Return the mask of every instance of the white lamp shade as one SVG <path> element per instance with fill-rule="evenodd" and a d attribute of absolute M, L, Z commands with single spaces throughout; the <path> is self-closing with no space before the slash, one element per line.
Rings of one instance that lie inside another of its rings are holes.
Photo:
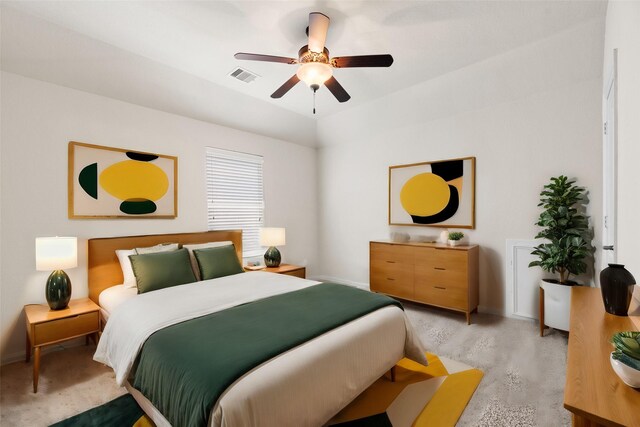
<path fill-rule="evenodd" d="M 314 85 L 314 84 L 320 86 L 327 80 L 332 77 L 332 67 L 328 64 L 317 62 L 309 62 L 301 65 L 297 71 L 296 74 L 299 79 L 303 81 L 309 86 Z"/>
<path fill-rule="evenodd" d="M 260 244 L 263 246 L 281 246 L 285 245 L 285 228 L 262 228 L 260 231 Z"/>
<path fill-rule="evenodd" d="M 77 237 L 44 237 L 42 238 L 36 238 L 36 269 L 39 271 L 46 271 L 59 270 L 77 267 Z"/>

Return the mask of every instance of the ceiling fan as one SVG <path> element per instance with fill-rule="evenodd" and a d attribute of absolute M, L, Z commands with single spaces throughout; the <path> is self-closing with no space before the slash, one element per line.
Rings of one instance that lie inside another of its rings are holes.
<path fill-rule="evenodd" d="M 351 97 L 333 76 L 333 68 L 372 67 L 389 67 L 393 62 L 393 57 L 389 54 L 350 56 L 336 57 L 330 58 L 329 51 L 325 46 L 325 42 L 329 25 L 330 18 L 319 12 L 311 12 L 309 16 L 309 26 L 307 27 L 308 45 L 303 46 L 298 53 L 298 59 L 286 57 L 247 53 L 235 53 L 235 58 L 241 60 L 249 60 L 282 63 L 287 64 L 300 64 L 297 72 L 271 95 L 272 98 L 280 98 L 302 80 L 314 91 L 314 107 L 313 112 L 315 115 L 315 94 L 323 83 L 340 103 L 348 101 Z"/>

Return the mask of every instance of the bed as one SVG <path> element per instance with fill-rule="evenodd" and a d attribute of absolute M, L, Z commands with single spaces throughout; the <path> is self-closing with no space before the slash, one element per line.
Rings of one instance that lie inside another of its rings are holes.
<path fill-rule="evenodd" d="M 208 414 L 204 425 L 221 426 L 281 425 L 314 426 L 324 424 L 365 389 L 394 366 L 397 361 L 406 356 L 425 364 L 424 353 L 402 310 L 394 305 L 385 305 L 318 335 L 256 365 L 233 380 L 216 399 Z M 242 231 L 216 231 L 211 232 L 119 237 L 89 240 L 89 297 L 99 305 L 106 325 L 94 358 L 114 368 L 117 382 L 126 387 L 151 419 L 159 426 L 170 425 L 169 418 L 153 404 L 152 392 L 142 392 L 132 386 L 136 365 L 144 356 L 152 336 L 167 326 L 181 326 L 186 318 L 198 320 L 231 312 L 298 295 L 309 294 L 306 298 L 322 298 L 310 294 L 328 286 L 315 281 L 263 272 L 250 272 L 191 283 L 139 295 L 118 291 L 123 275 L 115 250 L 171 243 L 188 244 L 225 241 L 233 242 L 238 259 L 242 259 Z M 160 315 L 153 307 L 163 306 Z M 217 356 L 208 349 L 212 361 Z M 349 289 L 334 289 L 349 294 Z M 131 321 L 133 314 L 142 318 Z"/>

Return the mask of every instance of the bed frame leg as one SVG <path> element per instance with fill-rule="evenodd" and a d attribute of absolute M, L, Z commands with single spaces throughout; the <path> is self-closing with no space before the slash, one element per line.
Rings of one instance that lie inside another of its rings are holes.
<path fill-rule="evenodd" d="M 391 382 L 395 382 L 396 376 L 396 366 L 393 366 L 390 370 L 390 372 Z"/>

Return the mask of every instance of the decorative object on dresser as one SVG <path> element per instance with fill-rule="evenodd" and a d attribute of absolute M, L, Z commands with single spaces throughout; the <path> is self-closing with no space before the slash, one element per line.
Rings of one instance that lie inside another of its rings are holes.
<path fill-rule="evenodd" d="M 640 332 L 636 331 L 624 331 L 614 334 L 611 340 L 615 348 L 611 355 L 610 361 L 614 371 L 624 383 L 634 388 L 640 388 Z"/>
<path fill-rule="evenodd" d="M 573 413 L 573 426 L 589 427 L 612 426 L 640 427 L 640 418 L 637 413 L 640 406 L 640 392 L 625 385 L 612 369 L 610 359 L 612 350 L 611 339 L 614 334 L 621 331 L 637 331 L 631 316 L 625 317 L 611 315 L 604 310 L 600 291 L 596 288 L 576 286 L 571 288 L 571 312 L 567 356 L 567 368 L 564 395 L 564 407 Z"/>
<path fill-rule="evenodd" d="M 44 304 L 31 304 L 24 307 L 26 323 L 26 362 L 30 361 L 32 350 L 34 355 L 33 368 L 33 391 L 37 393 L 38 385 L 41 347 L 84 336 L 92 336 L 93 342 L 97 344 L 100 327 L 99 307 L 88 298 L 69 301 L 68 308 L 62 310 L 52 311 Z"/>
<path fill-rule="evenodd" d="M 461 240 L 464 236 L 463 232 L 459 232 L 453 231 L 455 232 L 449 232 L 448 235 L 448 242 L 449 246 L 457 246 Z"/>
<path fill-rule="evenodd" d="M 68 218 L 175 218 L 177 214 L 177 157 L 88 144 L 77 142 L 69 142 L 68 155 Z"/>
<path fill-rule="evenodd" d="M 605 309 L 608 313 L 620 316 L 627 316 L 628 312 L 633 296 L 634 287 L 636 281 L 632 274 L 620 264 L 608 264 L 608 267 L 601 271 L 600 278 L 601 291 Z"/>
<path fill-rule="evenodd" d="M 544 335 L 545 324 L 554 328 L 566 331 L 569 329 L 570 286 L 578 284 L 569 280 L 570 275 L 578 275 L 587 272 L 587 265 L 585 260 L 592 250 L 590 244 L 591 236 L 588 226 L 588 219 L 583 213 L 586 202 L 584 188 L 574 185 L 576 180 L 569 180 L 565 175 L 550 178 L 550 183 L 546 184 L 540 194 L 540 206 L 544 208 L 535 224 L 543 229 L 536 235 L 536 239 L 541 238 L 547 241 L 538 245 L 531 253 L 540 259 L 530 262 L 529 267 L 537 266 L 548 272 L 558 274 L 558 279 L 543 279 L 540 284 L 540 336 Z"/>
<path fill-rule="evenodd" d="M 285 245 L 285 228 L 262 228 L 260 231 L 260 245 L 269 247 L 264 255 L 265 263 L 266 267 L 279 267 L 281 260 L 281 255 L 276 246 L 281 246 Z"/>
<path fill-rule="evenodd" d="M 63 269 L 73 268 L 77 267 L 77 237 L 42 237 L 35 240 L 36 268 L 39 271 L 53 271 L 48 278 L 45 290 L 46 299 L 51 310 L 60 310 L 66 308 L 69 302 L 71 296 L 72 288 L 70 279 Z"/>
<path fill-rule="evenodd" d="M 437 227 L 475 228 L 475 156 L 457 159 L 393 166 L 389 166 L 389 225 L 417 225 Z"/>
<path fill-rule="evenodd" d="M 454 247 L 435 243 L 401 243 L 378 241 L 370 241 L 370 284 L 371 290 L 404 299 L 459 311 L 466 313 L 467 323 L 470 324 L 470 313 L 477 310 L 479 298 L 478 270 L 479 264 L 478 255 L 479 249 L 477 245 L 462 245 Z"/>

